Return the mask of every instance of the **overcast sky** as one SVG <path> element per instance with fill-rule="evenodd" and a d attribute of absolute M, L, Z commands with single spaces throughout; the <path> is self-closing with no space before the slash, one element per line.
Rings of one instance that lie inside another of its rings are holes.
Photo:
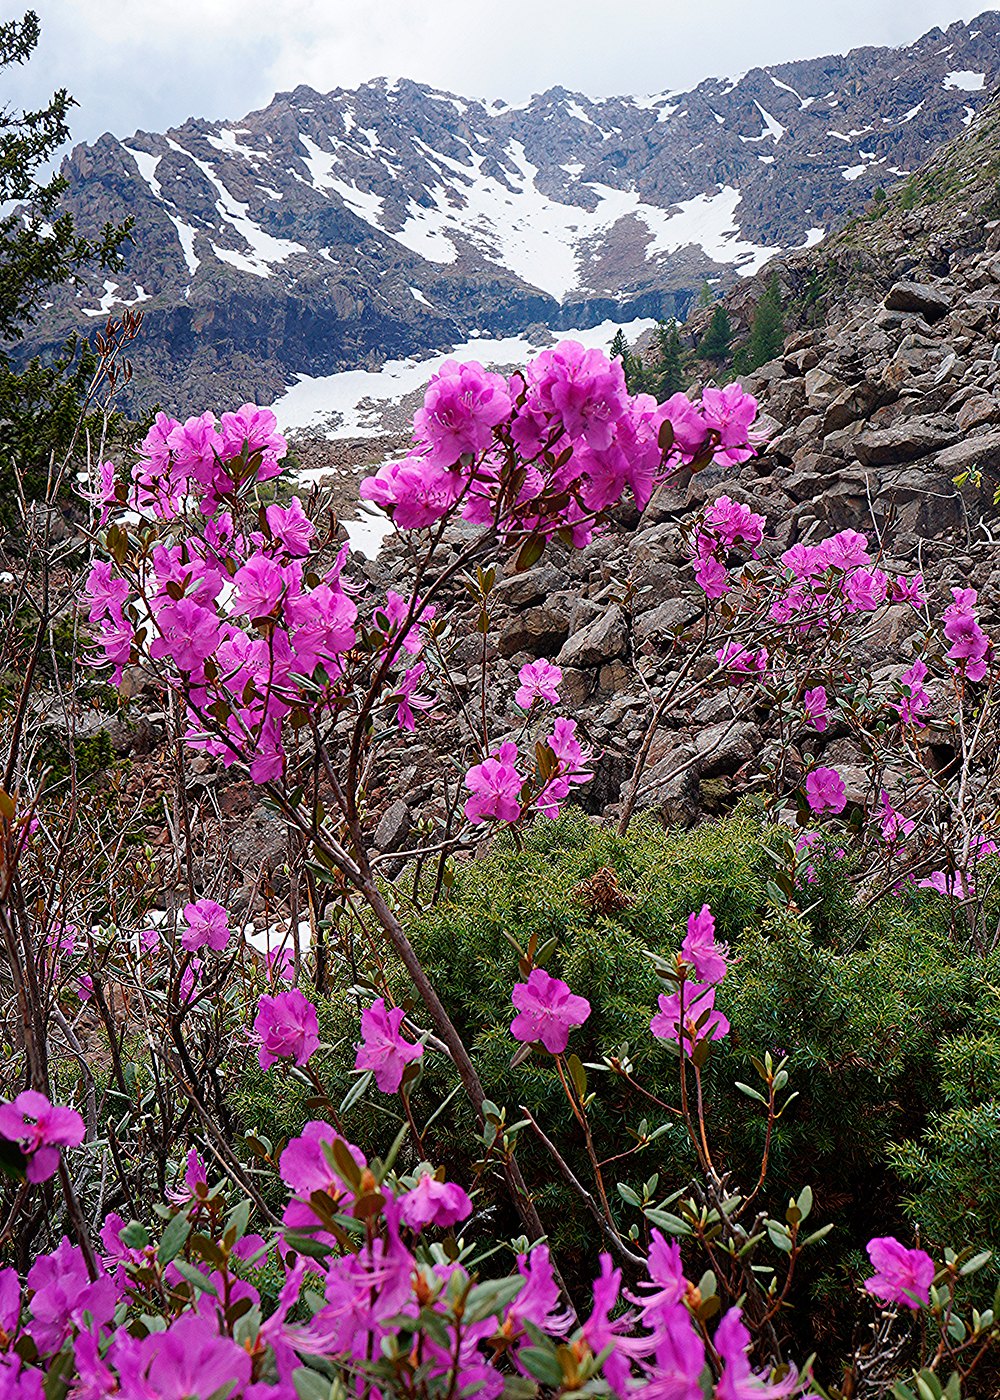
<path fill-rule="evenodd" d="M 739 0 L 567 0 L 351 0 L 33 0 L 44 29 L 40 47 L 27 69 L 4 74 L 4 99 L 20 104 L 42 103 L 54 87 L 65 86 L 81 104 L 73 116 L 73 140 L 91 140 L 106 129 L 125 137 L 137 129 L 162 130 L 191 116 L 233 120 L 267 103 L 275 92 L 305 83 L 323 91 L 355 85 L 376 75 L 407 76 L 462 95 L 518 101 L 555 84 L 596 96 L 687 89 L 707 76 L 734 74 L 751 67 L 836 52 L 867 44 L 908 44 L 932 27 L 972 18 L 986 8 L 982 1 L 942 0 Z M 13 19 L 26 9 L 0 1 L 0 16 Z"/>

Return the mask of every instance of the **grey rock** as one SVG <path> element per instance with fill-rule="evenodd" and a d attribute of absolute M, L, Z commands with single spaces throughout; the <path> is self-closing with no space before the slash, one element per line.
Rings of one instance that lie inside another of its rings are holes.
<path fill-rule="evenodd" d="M 923 316 L 929 321 L 937 320 L 947 314 L 951 307 L 951 296 L 939 288 L 915 282 L 896 282 L 885 298 L 885 307 L 891 311 L 914 312 Z"/>
<path fill-rule="evenodd" d="M 614 605 L 580 631 L 569 637 L 562 647 L 557 658 L 560 666 L 593 667 L 616 658 L 624 651 L 627 638 L 625 622 L 621 609 L 618 605 Z"/>

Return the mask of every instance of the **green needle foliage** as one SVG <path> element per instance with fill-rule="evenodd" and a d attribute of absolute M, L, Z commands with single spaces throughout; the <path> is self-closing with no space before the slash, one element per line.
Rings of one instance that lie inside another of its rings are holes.
<path fill-rule="evenodd" d="M 71 215 L 59 209 L 68 182 L 59 174 L 40 178 L 40 171 L 69 137 L 68 113 L 74 102 L 65 90 L 57 91 L 45 108 L 33 111 L 0 110 L 0 207 L 18 206 L 0 218 L 0 501 L 11 502 L 16 471 L 20 471 L 30 496 L 43 488 L 50 458 L 67 450 L 79 420 L 81 406 L 97 362 L 88 345 L 71 336 L 55 353 L 23 365 L 16 348 L 57 287 L 74 281 L 86 267 L 114 268 L 130 227 L 106 224 L 97 240 L 79 235 Z M 39 42 L 39 16 L 29 10 L 21 20 L 0 22 L 0 72 L 28 61 Z"/>

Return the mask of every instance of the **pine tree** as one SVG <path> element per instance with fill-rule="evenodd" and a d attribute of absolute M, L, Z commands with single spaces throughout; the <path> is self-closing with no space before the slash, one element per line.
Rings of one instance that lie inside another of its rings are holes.
<path fill-rule="evenodd" d="M 699 308 L 706 308 L 712 305 L 715 300 L 715 293 L 710 283 L 706 279 L 703 283 L 699 293 L 698 304 Z"/>
<path fill-rule="evenodd" d="M 780 288 L 776 273 L 771 278 L 765 291 L 756 305 L 745 360 L 747 370 L 751 371 L 775 358 L 783 348 L 785 330 Z"/>
<path fill-rule="evenodd" d="M 16 346 L 38 317 L 53 288 L 74 281 L 85 267 L 95 264 L 107 270 L 118 266 L 120 245 L 128 237 L 131 221 L 118 228 L 108 223 L 94 241 L 78 234 L 72 217 L 58 207 L 69 182 L 59 174 L 39 181 L 38 172 L 70 135 L 66 117 L 74 102 L 65 90 L 58 90 L 45 108 L 35 111 L 0 110 L 0 207 L 9 211 L 0 218 L 0 499 L 9 500 L 16 465 L 30 493 L 44 482 L 49 456 L 67 449 L 78 421 L 81 405 L 96 362 L 92 350 L 72 337 L 58 350 L 25 366 L 17 364 Z M 41 28 L 36 14 L 29 10 L 21 20 L 0 21 L 0 71 L 28 62 L 38 43 Z"/>
<path fill-rule="evenodd" d="M 628 381 L 631 362 L 631 353 L 623 329 L 619 326 L 609 348 L 609 356 L 612 360 L 616 358 L 620 360 L 623 370 Z"/>
<path fill-rule="evenodd" d="M 714 309 L 711 320 L 698 348 L 698 357 L 718 364 L 724 363 L 730 355 L 732 335 L 732 329 L 728 312 L 722 304 L 718 304 Z"/>
<path fill-rule="evenodd" d="M 682 346 L 676 320 L 668 323 L 662 321 L 657 325 L 656 336 L 658 358 L 653 370 L 654 378 L 654 394 L 661 403 L 683 389 L 685 381 L 682 358 Z"/>

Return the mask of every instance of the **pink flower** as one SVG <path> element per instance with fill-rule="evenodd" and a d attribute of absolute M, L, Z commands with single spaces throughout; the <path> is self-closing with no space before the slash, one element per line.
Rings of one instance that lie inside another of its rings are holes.
<path fill-rule="evenodd" d="M 524 780 L 514 766 L 517 759 L 516 744 L 509 742 L 504 744 L 481 764 L 473 766 L 466 774 L 465 785 L 472 794 L 464 806 L 465 817 L 476 826 L 489 817 L 506 822 L 516 822 L 520 815 L 520 795 Z"/>
<path fill-rule="evenodd" d="M 891 844 L 897 842 L 911 834 L 915 827 L 915 821 L 904 817 L 893 808 L 887 790 L 882 790 L 880 795 L 881 815 L 881 832 L 884 840 Z"/>
<path fill-rule="evenodd" d="M 845 783 L 835 768 L 819 766 L 811 770 L 807 776 L 805 787 L 808 804 L 813 812 L 818 813 L 829 811 L 838 814 L 844 810 L 847 804 Z"/>
<path fill-rule="evenodd" d="M 221 432 L 224 458 L 229 459 L 237 457 L 246 449 L 249 456 L 260 452 L 269 461 L 286 456 L 287 442 L 277 428 L 277 420 L 272 410 L 245 403 L 237 412 L 223 413 L 221 421 Z M 259 479 L 265 479 L 264 475 L 259 475 Z"/>
<path fill-rule="evenodd" d="M 305 1064 L 319 1046 L 318 1021 L 316 1009 L 299 989 L 295 988 L 272 996 L 261 996 L 254 1022 L 254 1030 L 260 1043 L 258 1055 L 261 1068 L 266 1070 L 278 1059 L 292 1059 L 299 1068 Z"/>
<path fill-rule="evenodd" d="M 750 1333 L 743 1323 L 740 1308 L 730 1308 L 722 1318 L 716 1330 L 713 1341 L 724 1368 L 715 1392 L 717 1400 L 777 1400 L 798 1389 L 798 1378 L 793 1369 L 779 1382 L 769 1382 L 766 1376 L 752 1372 L 748 1354 L 751 1341 Z"/>
<path fill-rule="evenodd" d="M 414 709 L 427 711 L 432 708 L 435 702 L 433 697 L 421 693 L 416 689 L 426 668 L 423 662 L 418 662 L 415 666 L 407 670 L 394 697 L 397 703 L 396 720 L 400 727 L 411 732 L 415 730 L 415 722 Z"/>
<path fill-rule="evenodd" d="M 442 518 L 457 502 L 465 484 L 461 473 L 434 464 L 415 453 L 399 463 L 382 466 L 375 476 L 362 481 L 359 491 L 361 500 L 370 500 L 391 511 L 393 522 L 399 529 L 416 529 L 425 527 Z"/>
<path fill-rule="evenodd" d="M 267 507 L 266 512 L 267 524 L 273 538 L 283 545 L 289 555 L 300 557 L 308 555 L 311 541 L 316 529 L 303 510 L 300 500 L 296 495 L 287 508 L 274 504 Z"/>
<path fill-rule="evenodd" d="M 721 390 L 710 386 L 703 390 L 701 406 L 705 425 L 718 436 L 718 445 L 715 450 L 715 461 L 722 464 L 735 465 L 753 456 L 750 428 L 757 414 L 757 401 L 735 381 Z"/>
<path fill-rule="evenodd" d="M 249 1352 L 231 1338 L 220 1334 L 215 1317 L 187 1311 L 171 1323 L 164 1332 L 152 1332 L 137 1345 L 143 1382 L 138 1394 L 154 1394 L 158 1400 L 187 1400 L 192 1396 L 207 1397 L 218 1391 L 228 1391 L 240 1396 L 250 1381 L 252 1364 Z"/>
<path fill-rule="evenodd" d="M 511 402 L 506 383 L 499 375 L 487 372 L 480 364 L 473 362 L 461 364 L 449 359 L 431 379 L 425 392 L 424 405 L 414 417 L 414 431 L 429 444 L 431 449 L 427 459 L 432 465 L 450 468 L 466 453 L 476 457 L 492 445 L 494 429 L 511 414 Z"/>
<path fill-rule="evenodd" d="M 822 563 L 824 568 L 832 567 L 844 571 L 870 564 L 866 537 L 856 531 L 845 529 L 817 545 L 817 557 Z"/>
<path fill-rule="evenodd" d="M 156 620 L 162 635 L 154 638 L 149 647 L 150 656 L 154 659 L 170 658 L 178 670 L 192 674 L 201 672 L 204 661 L 213 654 L 219 644 L 220 634 L 217 617 L 214 611 L 199 605 L 191 598 L 183 597 L 176 601 L 163 604 L 156 611 Z"/>
<path fill-rule="evenodd" d="M 300 1135 L 289 1140 L 279 1159 L 279 1174 L 283 1182 L 296 1194 L 307 1199 L 317 1190 L 337 1198 L 343 1193 L 343 1183 L 332 1167 L 326 1150 L 336 1141 L 344 1141 L 351 1156 L 360 1168 L 366 1167 L 366 1159 L 360 1149 L 342 1139 L 328 1123 L 315 1120 L 305 1123 Z"/>
<path fill-rule="evenodd" d="M 650 1368 L 650 1378 L 645 1386 L 640 1388 L 640 1393 L 662 1400 L 703 1400 L 704 1392 L 701 1385 L 701 1376 L 705 1366 L 705 1349 L 703 1341 L 694 1328 L 690 1312 L 681 1302 L 668 1307 L 664 1306 L 657 1312 L 656 1321 L 654 1364 Z"/>
<path fill-rule="evenodd" d="M 731 683 L 735 685 L 754 675 L 762 675 L 767 671 L 768 651 L 765 646 L 753 653 L 735 641 L 727 641 L 724 646 L 715 652 L 715 658 L 718 664 L 729 670 Z"/>
<path fill-rule="evenodd" d="M 85 1126 L 81 1115 L 72 1109 L 52 1104 L 46 1096 L 34 1090 L 24 1090 L 11 1102 L 0 1104 L 0 1137 L 17 1144 L 27 1159 L 26 1175 L 29 1182 L 38 1183 L 48 1180 L 59 1168 L 59 1148 L 79 1146 L 85 1135 Z"/>
<path fill-rule="evenodd" d="M 716 599 L 723 597 L 727 591 L 729 582 L 728 572 L 724 565 L 713 557 L 698 558 L 694 565 L 694 570 L 696 582 L 709 598 Z"/>
<path fill-rule="evenodd" d="M 828 700 L 824 686 L 820 686 L 805 692 L 804 697 L 804 718 L 818 732 L 824 732 L 828 726 Z"/>
<path fill-rule="evenodd" d="M 651 1018 L 650 1031 L 658 1039 L 680 1042 L 682 1023 L 684 1039 L 689 1046 L 700 1040 L 723 1038 L 730 1029 L 730 1021 L 714 1006 L 715 986 L 689 981 L 671 995 L 660 994 L 658 998 L 658 1012 Z"/>
<path fill-rule="evenodd" d="M 725 977 L 728 965 L 728 949 L 726 945 L 717 943 L 715 939 L 715 919 L 708 904 L 703 904 L 699 913 L 690 913 L 687 923 L 687 934 L 682 944 L 681 952 L 685 961 L 692 965 L 699 980 L 708 983 L 719 983 Z"/>
<path fill-rule="evenodd" d="M 923 592 L 923 573 L 918 573 L 909 581 L 902 575 L 898 575 L 892 586 L 891 600 L 895 603 L 909 603 L 913 608 L 918 609 L 926 603 L 927 599 Z"/>
<path fill-rule="evenodd" d="M 437 1180 L 431 1172 L 425 1172 L 419 1179 L 418 1184 L 403 1197 L 401 1209 L 402 1220 L 417 1232 L 429 1223 L 447 1229 L 466 1218 L 472 1212 L 472 1203 L 466 1192 L 458 1185 Z"/>
<path fill-rule="evenodd" d="M 212 899 L 202 899 L 196 902 L 185 905 L 182 912 L 184 926 L 181 932 L 181 945 L 190 952 L 207 946 L 216 951 L 222 951 L 228 943 L 231 933 L 228 922 L 228 912 Z"/>
<path fill-rule="evenodd" d="M 766 522 L 764 517 L 751 511 L 748 506 L 724 495 L 719 497 L 710 505 L 705 514 L 705 524 L 724 549 L 731 549 L 738 541 L 754 547 L 761 543 Z"/>
<path fill-rule="evenodd" d="M 943 612 L 945 636 L 952 644 L 947 654 L 949 659 L 959 662 L 968 680 L 977 681 L 984 679 L 987 669 L 986 658 L 990 648 L 989 639 L 978 624 L 974 610 L 977 600 L 977 590 L 952 588 L 954 601 Z"/>
<path fill-rule="evenodd" d="M 962 875 L 958 870 L 950 873 L 943 870 L 935 870 L 927 877 L 917 882 L 919 888 L 930 888 L 944 896 L 961 900 L 966 898 L 966 885 Z M 970 883 L 968 890 L 970 896 L 973 892 L 973 887 Z"/>
<path fill-rule="evenodd" d="M 362 1043 L 357 1047 L 355 1069 L 373 1071 L 377 1087 L 383 1092 L 394 1094 L 399 1090 L 407 1064 L 420 1059 L 425 1051 L 423 1045 L 409 1042 L 399 1032 L 405 1013 L 401 1007 L 387 1010 L 383 998 L 379 998 L 361 1014 Z"/>
<path fill-rule="evenodd" d="M 559 700 L 557 687 L 562 681 L 562 669 L 542 659 L 522 665 L 518 674 L 520 686 L 515 697 L 515 702 L 521 709 L 529 710 L 536 699 L 541 699 L 550 704 L 557 704 Z"/>
<path fill-rule="evenodd" d="M 893 1237 L 876 1237 L 867 1244 L 867 1254 L 876 1273 L 863 1284 L 867 1292 L 886 1302 L 899 1304 L 915 1311 L 929 1303 L 929 1290 L 935 1274 L 934 1260 L 922 1249 L 908 1249 Z"/>
<path fill-rule="evenodd" d="M 117 1292 L 112 1278 L 104 1271 L 92 1282 L 81 1250 L 64 1237 L 55 1251 L 38 1256 L 28 1272 L 26 1282 L 33 1295 L 29 1305 L 31 1320 L 28 1329 L 40 1352 L 44 1354 L 57 1352 L 73 1327 L 84 1327 L 84 1314 L 89 1314 L 94 1328 L 101 1328 L 110 1321 L 115 1309 Z"/>
<path fill-rule="evenodd" d="M 902 723 L 912 723 L 931 705 L 931 697 L 922 685 L 928 674 L 927 665 L 919 658 L 900 676 L 900 683 L 904 688 L 904 697 L 892 707 L 898 711 Z"/>
<path fill-rule="evenodd" d="M 708 433 L 708 428 L 699 405 L 692 403 L 685 393 L 679 392 L 667 399 L 661 407 L 662 416 L 671 423 L 674 434 L 674 440 L 683 457 L 690 460 L 697 456 L 705 443 Z"/>
<path fill-rule="evenodd" d="M 610 361 L 602 351 L 595 349 L 587 350 L 578 342 L 567 340 L 540 354 L 527 368 L 529 404 L 534 400 L 544 411 L 559 417 L 569 438 L 585 440 L 588 446 L 597 450 L 608 449 L 613 439 L 615 422 L 626 412 L 628 397 L 623 372 L 620 363 Z"/>
<path fill-rule="evenodd" d="M 273 560 L 262 554 L 255 554 L 237 572 L 233 580 L 236 588 L 234 600 L 234 611 L 247 615 L 252 619 L 269 617 L 275 614 L 288 587 L 289 580 L 285 571 Z"/>
<path fill-rule="evenodd" d="M 585 1023 L 591 1012 L 590 1003 L 583 997 L 573 994 L 567 984 L 536 967 L 530 973 L 526 983 L 519 983 L 513 988 L 511 1000 L 518 1013 L 511 1025 L 511 1032 L 515 1039 L 525 1043 L 540 1042 L 551 1054 L 560 1054 L 566 1049 L 570 1030 Z"/>

